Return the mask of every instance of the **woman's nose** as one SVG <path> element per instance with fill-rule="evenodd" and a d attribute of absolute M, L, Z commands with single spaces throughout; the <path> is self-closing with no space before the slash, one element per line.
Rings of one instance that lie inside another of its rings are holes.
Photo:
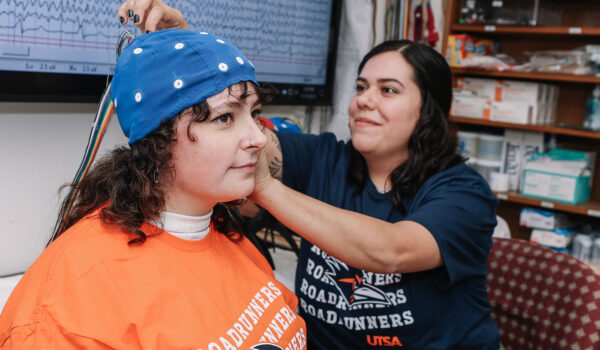
<path fill-rule="evenodd" d="M 356 100 L 358 107 L 367 109 L 371 109 L 374 107 L 375 103 L 375 97 L 373 92 L 372 89 L 366 89 L 356 95 Z"/>
<path fill-rule="evenodd" d="M 267 138 L 265 134 L 261 130 L 259 126 L 252 117 L 249 127 L 248 131 L 247 148 L 256 148 L 257 151 L 262 150 L 265 146 L 267 142 Z"/>

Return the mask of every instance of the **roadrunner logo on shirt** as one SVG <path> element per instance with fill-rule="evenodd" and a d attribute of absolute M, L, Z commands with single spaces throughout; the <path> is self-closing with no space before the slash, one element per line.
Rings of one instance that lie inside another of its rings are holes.
<path fill-rule="evenodd" d="M 252 350 L 284 350 L 284 349 L 276 345 L 270 344 L 259 344 L 251 347 Z"/>
<path fill-rule="evenodd" d="M 328 255 L 327 254 L 325 261 L 329 268 L 325 273 L 329 279 L 345 300 L 348 306 L 368 304 L 391 305 L 391 302 L 385 293 L 380 289 L 365 282 L 363 278 L 357 274 L 351 271 L 349 267 L 344 263 Z"/>
<path fill-rule="evenodd" d="M 386 338 L 392 329 L 413 325 L 415 321 L 408 298 L 401 283 L 402 275 L 398 273 L 388 274 L 382 274 L 358 270 L 330 256 L 316 246 L 311 246 L 310 253 L 306 261 L 305 268 L 300 276 L 298 292 L 300 310 L 309 317 L 313 317 L 331 325 L 338 325 L 352 331 L 362 332 L 370 337 L 365 342 L 379 347 L 398 346 L 402 343 L 399 338 Z M 322 286 L 327 283 L 327 287 Z"/>

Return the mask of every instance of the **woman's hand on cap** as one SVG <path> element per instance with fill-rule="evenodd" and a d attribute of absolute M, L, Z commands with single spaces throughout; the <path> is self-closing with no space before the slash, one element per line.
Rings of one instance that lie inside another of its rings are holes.
<path fill-rule="evenodd" d="M 168 6 L 161 0 L 129 0 L 123 2 L 118 11 L 118 14 L 121 24 L 124 25 L 131 21 L 144 33 L 167 29 L 189 29 L 189 28 L 182 14 L 179 10 Z"/>

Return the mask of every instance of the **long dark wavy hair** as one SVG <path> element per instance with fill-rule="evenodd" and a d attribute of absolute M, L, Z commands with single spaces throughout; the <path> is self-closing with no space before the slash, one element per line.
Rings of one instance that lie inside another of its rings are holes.
<path fill-rule="evenodd" d="M 140 228 L 144 221 L 157 220 L 165 207 L 165 192 L 176 174 L 172 162 L 172 147 L 175 141 L 175 126 L 185 112 L 192 115 L 187 126 L 187 135 L 190 140 L 196 141 L 190 131 L 192 124 L 206 121 L 212 112 L 206 101 L 202 101 L 172 118 L 165 120 L 160 126 L 145 137 L 128 146 L 119 147 L 97 161 L 78 186 L 77 197 L 69 213 L 63 220 L 62 227 L 50 241 L 54 241 L 57 237 L 82 218 L 98 208 L 102 208 L 98 216 L 104 223 L 118 226 L 126 232 L 136 235 L 128 244 L 142 244 L 148 236 Z M 239 204 L 239 201 L 216 204 L 210 221 L 217 231 L 226 235 L 234 241 L 241 238 L 239 225 L 227 206 Z M 276 90 L 270 86 L 262 87 L 254 86 L 260 103 L 269 103 Z M 244 100 L 250 95 L 247 82 L 240 82 L 243 91 L 238 98 Z M 72 188 L 78 184 L 71 183 L 64 186 Z M 232 84 L 229 88 L 229 93 L 232 94 Z"/>
<path fill-rule="evenodd" d="M 407 196 L 414 195 L 418 190 L 432 175 L 465 161 L 457 152 L 457 139 L 456 134 L 449 124 L 449 113 L 452 100 L 452 79 L 450 69 L 443 56 L 427 45 L 415 43 L 408 40 L 395 40 L 384 42 L 378 45 L 365 55 L 358 68 L 358 75 L 370 58 L 379 54 L 390 51 L 395 51 L 400 53 L 413 69 L 413 79 L 420 89 L 421 99 L 420 116 L 408 143 L 409 158 L 393 170 L 389 177 L 392 187 L 390 194 L 393 203 L 402 212 L 406 212 L 401 200 Z M 348 172 L 348 178 L 358 184 L 357 192 L 362 190 L 369 175 L 366 162 L 362 155 L 351 145 L 351 160 Z"/>

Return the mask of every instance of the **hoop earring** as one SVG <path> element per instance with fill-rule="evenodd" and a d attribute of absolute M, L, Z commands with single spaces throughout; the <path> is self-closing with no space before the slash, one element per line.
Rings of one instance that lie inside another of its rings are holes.
<path fill-rule="evenodd" d="M 158 168 L 156 167 L 153 173 L 152 179 L 155 184 L 158 184 L 160 180 L 160 174 Z"/>

